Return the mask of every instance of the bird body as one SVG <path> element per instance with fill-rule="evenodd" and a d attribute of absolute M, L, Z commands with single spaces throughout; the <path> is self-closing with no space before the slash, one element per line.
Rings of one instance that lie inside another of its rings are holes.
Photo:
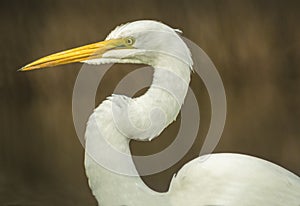
<path fill-rule="evenodd" d="M 100 165 L 87 153 L 85 157 L 85 163 L 86 171 L 92 191 L 101 206 L 111 205 L 112 206 L 130 205 L 135 206 L 141 205 L 150 206 L 156 205 L 173 206 L 181 206 L 185 205 L 196 206 L 217 205 L 240 206 L 264 205 L 277 206 L 289 205 L 292 206 L 298 206 L 300 199 L 300 179 L 292 173 L 270 162 L 257 158 L 240 154 L 232 154 L 228 153 L 220 154 L 215 154 L 199 157 L 188 163 L 184 166 L 172 180 L 169 191 L 165 193 L 160 193 L 153 191 L 145 185 L 141 178 L 118 174 L 105 168 Z M 105 130 L 110 134 L 105 137 L 118 138 L 108 140 L 115 147 L 125 153 L 130 154 L 129 139 L 121 134 L 110 122 L 113 122 L 111 112 L 109 115 L 109 109 L 112 103 L 106 100 L 99 106 L 91 116 L 87 126 L 86 134 L 87 138 L 87 148 L 91 145 L 98 146 L 97 142 L 89 142 L 92 138 L 100 135 L 93 135 L 94 127 L 100 127 L 93 124 L 105 125 Z M 89 148 L 85 151 L 94 151 Z M 111 124 L 109 127 L 106 123 Z M 93 156 L 98 154 L 93 153 Z"/>
<path fill-rule="evenodd" d="M 113 95 L 102 102 L 94 111 L 88 121 L 85 134 L 86 142 L 85 167 L 91 189 L 100 206 L 181 206 L 185 205 L 194 206 L 253 206 L 300 206 L 300 178 L 287 170 L 268 161 L 246 155 L 226 153 L 222 154 L 212 154 L 199 157 L 186 164 L 173 178 L 168 192 L 162 193 L 154 191 L 148 187 L 139 176 L 132 159 L 126 160 L 117 155 L 109 155 L 111 150 L 117 151 L 124 155 L 131 155 L 129 144 L 131 139 L 143 141 L 149 141 L 157 136 L 170 124 L 175 120 L 184 101 L 189 85 L 193 62 L 188 48 L 179 36 L 178 31 L 173 29 L 166 25 L 156 21 L 144 20 L 126 24 L 118 27 L 109 34 L 105 41 L 54 54 L 36 61 L 23 67 L 23 71 L 79 61 L 91 64 L 116 63 L 135 63 L 151 65 L 154 69 L 152 85 L 144 95 L 134 98 L 121 95 Z M 128 175 L 114 171 L 126 167 L 133 175 Z M 114 165 L 114 168 L 104 167 L 100 162 L 109 165 Z"/>
<path fill-rule="evenodd" d="M 300 195 L 300 188 L 299 177 L 279 166 L 267 161 L 254 157 L 246 155 L 229 153 L 219 153 L 199 157 L 186 164 L 178 173 L 171 183 L 170 194 L 173 205 L 181 205 L 204 206 L 208 205 L 249 206 L 257 205 L 280 206 L 288 205 L 293 206 L 299 205 Z"/>

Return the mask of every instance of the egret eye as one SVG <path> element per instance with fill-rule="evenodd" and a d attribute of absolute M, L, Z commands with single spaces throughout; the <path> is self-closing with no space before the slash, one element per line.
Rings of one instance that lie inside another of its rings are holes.
<path fill-rule="evenodd" d="M 127 45 L 132 45 L 134 43 L 134 39 L 131 37 L 127 37 L 129 38 L 125 38 L 127 39 L 125 40 Z"/>

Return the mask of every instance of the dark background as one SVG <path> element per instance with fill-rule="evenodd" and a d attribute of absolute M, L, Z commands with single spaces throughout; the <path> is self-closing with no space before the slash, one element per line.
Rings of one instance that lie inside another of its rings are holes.
<path fill-rule="evenodd" d="M 223 136 L 215 151 L 220 152 L 239 152 L 261 157 L 276 163 L 300 175 L 300 59 L 300 31 L 299 27 L 300 1 L 241 1 L 237 0 L 219 1 L 161 1 L 119 1 L 115 0 L 105 1 L 25 1 L 2 1 L 0 11 L 1 18 L 0 47 L 0 95 L 0 205 L 95 205 L 96 203 L 88 188 L 83 166 L 84 151 L 75 133 L 71 110 L 73 86 L 81 64 L 76 64 L 20 74 L 16 70 L 39 57 L 58 51 L 102 40 L 116 26 L 122 23 L 139 19 L 155 19 L 184 30 L 184 36 L 196 43 L 209 55 L 217 67 L 224 82 L 228 104 L 228 116 Z M 191 84 L 200 103 L 202 124 L 200 127 L 199 138 L 189 154 L 179 163 L 164 173 L 144 178 L 148 185 L 160 191 L 165 191 L 172 175 L 187 161 L 197 156 L 204 138 L 210 118 L 208 95 L 199 77 L 193 74 Z M 102 89 L 97 98 L 97 104 L 112 92 L 119 80 L 138 66 L 130 65 L 115 65 L 106 75 L 100 85 Z M 151 143 L 132 143 L 132 149 L 135 154 L 148 154 L 165 146 L 175 135 L 179 125 L 178 120 L 164 132 L 161 137 Z"/>

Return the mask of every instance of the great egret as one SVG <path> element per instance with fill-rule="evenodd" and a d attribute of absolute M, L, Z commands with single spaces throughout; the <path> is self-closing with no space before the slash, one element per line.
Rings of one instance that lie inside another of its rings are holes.
<path fill-rule="evenodd" d="M 86 148 L 85 165 L 90 187 L 100 206 L 140 206 L 144 205 L 153 206 L 181 206 L 185 205 L 194 206 L 214 205 L 239 206 L 255 205 L 272 206 L 300 206 L 300 178 L 287 170 L 270 162 L 250 156 L 238 154 L 213 154 L 204 161 L 200 161 L 204 157 L 198 157 L 184 166 L 173 179 L 168 192 L 160 193 L 152 190 L 146 186 L 139 176 L 128 176 L 116 173 L 97 164 L 95 158 L 98 154 L 99 130 L 105 140 L 115 148 L 126 154 L 130 154 L 129 144 L 130 138 L 144 140 L 150 139 L 159 135 L 161 131 L 177 117 L 186 94 L 193 62 L 188 48 L 179 36 L 177 31 L 160 22 L 148 20 L 140 20 L 120 26 L 113 30 L 104 41 L 54 54 L 35 61 L 23 67 L 20 71 L 25 71 L 75 62 L 83 62 L 92 64 L 113 63 L 140 63 L 150 65 L 154 68 L 154 75 L 152 85 L 145 94 L 137 98 L 131 98 L 119 95 L 113 95 L 99 105 L 89 119 L 86 130 Z M 149 115 L 154 107 L 158 107 L 165 115 L 165 121 L 153 124 L 151 129 L 144 129 L 149 127 Z M 129 113 L 131 124 L 136 124 L 140 129 L 125 126 L 120 122 L 114 121 L 114 111 L 118 117 L 123 117 L 124 109 Z M 178 83 L 168 76 L 168 72 L 177 75 L 184 82 Z M 164 89 L 166 85 L 175 92 L 175 96 Z M 114 103 L 118 109 L 113 111 Z M 131 170 L 135 170 L 134 164 L 132 164 Z"/>

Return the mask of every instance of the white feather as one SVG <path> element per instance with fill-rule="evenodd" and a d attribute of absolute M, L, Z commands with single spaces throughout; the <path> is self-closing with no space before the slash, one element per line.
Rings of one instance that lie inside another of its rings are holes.
<path fill-rule="evenodd" d="M 206 206 L 210 205 L 221 206 L 300 206 L 300 181 L 299 177 L 284 169 L 267 161 L 252 157 L 238 154 L 215 154 L 198 158 L 185 165 L 172 180 L 169 191 L 165 193 L 158 193 L 147 187 L 139 177 L 132 177 L 115 173 L 97 164 L 97 159 L 101 158 L 108 162 L 124 163 L 116 157 L 104 156 L 106 147 L 101 144 L 103 139 L 120 152 L 130 155 L 129 139 L 149 140 L 158 136 L 165 127 L 175 120 L 179 112 L 188 88 L 192 63 L 190 51 L 178 35 L 175 30 L 161 23 L 154 21 L 145 20 L 126 24 L 118 27 L 108 35 L 107 39 L 130 37 L 135 37 L 134 49 L 129 53 L 119 50 L 109 52 L 104 55 L 102 59 L 94 60 L 88 60 L 87 63 L 141 63 L 148 64 L 154 67 L 154 78 L 151 87 L 143 96 L 133 99 L 125 96 L 113 95 L 99 105 L 89 119 L 86 131 L 86 152 L 85 165 L 90 187 L 100 206 L 119 206 L 123 205 L 130 206 Z M 133 161 L 131 160 L 125 164 L 132 171 L 137 173 Z M 157 109 L 157 113 L 150 113 Z M 130 125 L 125 121 L 131 121 Z"/>

